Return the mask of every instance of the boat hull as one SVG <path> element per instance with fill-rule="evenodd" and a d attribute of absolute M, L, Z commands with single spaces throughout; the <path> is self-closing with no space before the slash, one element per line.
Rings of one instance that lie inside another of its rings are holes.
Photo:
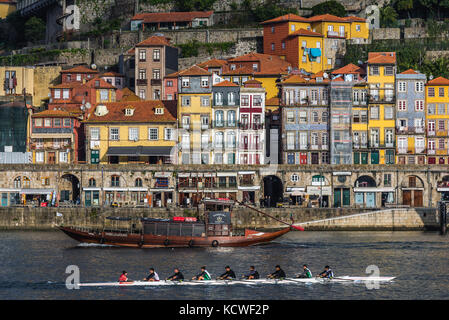
<path fill-rule="evenodd" d="M 109 232 L 101 232 L 85 230 L 74 227 L 59 227 L 60 230 L 70 237 L 82 243 L 101 244 L 125 247 L 146 248 L 169 247 L 241 247 L 255 245 L 269 242 L 289 232 L 291 229 L 287 228 L 274 232 L 269 232 L 265 233 L 248 230 L 247 229 L 244 236 L 224 236 L 202 237 L 168 236 L 146 234 Z"/>

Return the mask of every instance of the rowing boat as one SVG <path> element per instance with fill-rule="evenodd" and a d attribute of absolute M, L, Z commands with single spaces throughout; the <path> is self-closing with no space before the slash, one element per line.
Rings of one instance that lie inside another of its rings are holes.
<path fill-rule="evenodd" d="M 396 278 L 394 277 L 357 277 L 344 276 L 332 279 L 320 278 L 296 278 L 274 279 L 235 280 L 206 280 L 174 281 L 166 280 L 150 282 L 145 281 L 125 282 L 114 282 L 92 283 L 80 283 L 79 287 L 122 287 L 145 286 L 186 286 L 184 285 L 193 286 L 236 285 L 254 285 L 277 284 L 311 283 L 345 283 L 352 282 L 350 283 L 363 282 L 390 282 Z"/>

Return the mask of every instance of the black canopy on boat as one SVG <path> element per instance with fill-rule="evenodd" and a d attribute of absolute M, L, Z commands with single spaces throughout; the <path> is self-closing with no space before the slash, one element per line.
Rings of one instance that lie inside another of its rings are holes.
<path fill-rule="evenodd" d="M 105 218 L 109 220 L 120 221 L 129 221 L 132 219 L 128 217 L 115 217 L 109 216 L 111 217 L 107 217 Z"/>
<path fill-rule="evenodd" d="M 167 222 L 171 220 L 169 219 L 153 218 L 142 217 L 140 220 L 143 222 Z"/>

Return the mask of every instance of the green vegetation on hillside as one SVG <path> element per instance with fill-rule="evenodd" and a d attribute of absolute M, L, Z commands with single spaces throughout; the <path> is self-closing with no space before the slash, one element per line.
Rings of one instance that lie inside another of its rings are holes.
<path fill-rule="evenodd" d="M 78 54 L 84 55 L 88 53 L 88 49 L 76 49 L 54 50 L 46 50 L 43 48 L 38 48 L 33 50 L 28 54 L 18 54 L 0 57 L 0 66 L 7 66 L 5 65 L 14 66 L 22 66 L 33 65 L 43 61 L 47 61 L 56 60 L 60 55 L 65 53 Z"/>
<path fill-rule="evenodd" d="M 326 14 L 331 14 L 336 16 L 343 17 L 346 15 L 346 11 L 344 6 L 340 3 L 334 0 L 330 0 L 330 1 L 323 2 L 312 7 L 312 16 Z"/>

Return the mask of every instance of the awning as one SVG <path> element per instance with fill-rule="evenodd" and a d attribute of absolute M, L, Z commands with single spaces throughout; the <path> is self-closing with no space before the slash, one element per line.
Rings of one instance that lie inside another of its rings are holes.
<path fill-rule="evenodd" d="M 162 189 L 163 188 L 159 189 L 149 189 L 150 192 L 172 192 L 175 190 L 172 188 L 166 189 L 168 188 Z M 196 190 L 195 192 L 197 192 Z"/>
<path fill-rule="evenodd" d="M 351 172 L 333 172 L 333 176 L 350 176 L 351 174 Z"/>
<path fill-rule="evenodd" d="M 139 191 L 144 192 L 148 191 L 148 188 L 142 187 L 132 187 L 127 189 L 129 190 L 127 191 Z"/>
<path fill-rule="evenodd" d="M 256 186 L 240 187 L 239 185 L 238 190 L 246 191 L 250 191 L 259 190 L 260 188 L 260 186 Z"/>
<path fill-rule="evenodd" d="M 128 191 L 128 188 L 114 187 L 106 187 L 108 188 L 103 188 L 103 191 Z"/>
<path fill-rule="evenodd" d="M 106 154 L 108 156 L 170 156 L 172 147 L 158 146 L 151 147 L 147 146 L 138 146 L 136 147 L 109 147 Z"/>
<path fill-rule="evenodd" d="M 172 173 L 170 172 L 155 172 L 154 177 L 165 178 L 171 177 L 172 175 Z"/>
<path fill-rule="evenodd" d="M 0 188 L 0 192 L 20 192 L 21 189 L 9 188 Z"/>
<path fill-rule="evenodd" d="M 393 187 L 375 188 L 377 187 L 360 187 L 358 188 L 354 188 L 353 192 L 394 192 L 395 190 L 395 188 Z"/>
<path fill-rule="evenodd" d="M 99 191 L 102 189 L 98 187 L 87 187 L 82 189 L 85 191 Z"/>
<path fill-rule="evenodd" d="M 449 187 L 441 187 L 436 189 L 438 190 L 436 191 L 441 192 L 449 192 Z"/>
<path fill-rule="evenodd" d="M 31 134 L 30 137 L 31 139 L 44 138 L 53 138 L 57 137 L 58 138 L 67 138 L 71 139 L 73 135 L 72 133 L 33 133 L 35 134 Z"/>
<path fill-rule="evenodd" d="M 54 191 L 54 189 L 45 189 L 32 188 L 28 189 L 21 189 L 20 194 L 28 194 L 37 195 L 37 194 L 41 195 L 48 194 L 52 194 Z"/>
<path fill-rule="evenodd" d="M 331 187 L 329 186 L 325 186 L 321 187 L 317 186 L 307 186 L 307 194 L 310 195 L 331 195 Z"/>
<path fill-rule="evenodd" d="M 235 172 L 217 172 L 217 177 L 228 177 L 233 176 L 233 177 L 237 176 L 237 173 Z"/>
<path fill-rule="evenodd" d="M 182 178 L 186 177 L 190 177 L 190 173 L 178 173 L 178 177 L 182 177 Z"/>
<path fill-rule="evenodd" d="M 243 175 L 254 174 L 257 172 L 253 171 L 239 171 L 238 174 Z"/>

